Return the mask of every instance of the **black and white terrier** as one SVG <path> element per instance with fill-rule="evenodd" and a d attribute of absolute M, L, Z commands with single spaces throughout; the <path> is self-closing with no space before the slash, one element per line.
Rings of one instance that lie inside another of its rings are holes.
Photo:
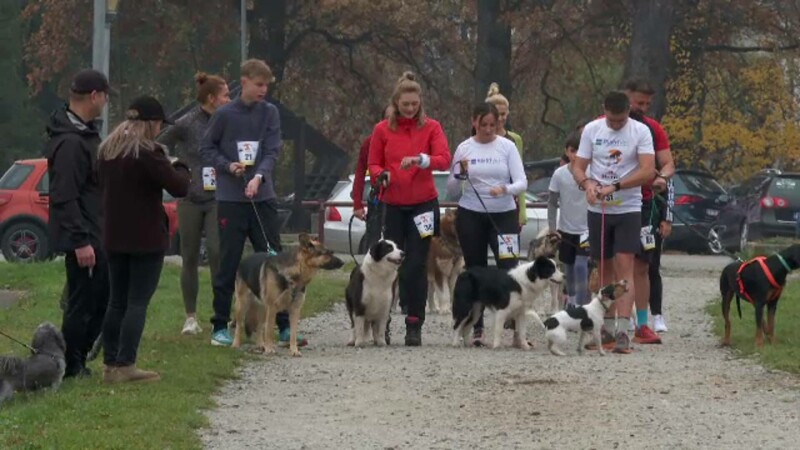
<path fill-rule="evenodd" d="M 558 312 L 543 322 L 545 329 L 545 336 L 548 341 L 548 348 L 553 355 L 566 356 L 560 349 L 567 341 L 567 331 L 580 333 L 578 344 L 578 353 L 582 355 L 584 336 L 593 335 L 596 342 L 601 343 L 601 327 L 605 313 L 613 302 L 628 290 L 626 279 L 615 283 L 609 284 L 593 294 L 591 302 L 585 305 L 578 306 L 569 304 L 566 309 Z M 601 355 L 605 354 L 602 345 L 598 345 L 598 349 Z"/>
<path fill-rule="evenodd" d="M 17 392 L 32 391 L 45 388 L 58 389 L 62 381 L 65 370 L 65 341 L 60 331 L 51 322 L 44 322 L 36 328 L 31 345 L 33 349 L 31 356 L 26 359 L 13 356 L 0 356 L 0 404 L 9 399 Z"/>

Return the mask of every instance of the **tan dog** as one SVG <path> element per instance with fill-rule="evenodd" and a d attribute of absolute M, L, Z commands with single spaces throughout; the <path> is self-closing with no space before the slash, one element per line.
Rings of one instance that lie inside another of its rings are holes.
<path fill-rule="evenodd" d="M 540 231 L 535 239 L 530 242 L 528 253 L 528 260 L 533 261 L 539 257 L 545 257 L 555 259 L 561 239 L 560 235 L 556 232 L 552 231 L 548 228 L 545 228 Z M 562 286 L 554 284 L 550 286 L 550 302 L 545 301 L 543 312 L 548 315 L 553 314 L 561 310 L 563 306 L 561 301 L 562 297 L 561 292 Z"/>
<path fill-rule="evenodd" d="M 442 314 L 448 314 L 451 309 L 451 300 L 457 277 L 463 271 L 464 265 L 463 253 L 459 244 L 455 224 L 458 210 L 449 207 L 440 219 L 440 236 L 433 236 L 428 256 L 427 266 L 428 294 L 427 302 L 430 312 Z"/>
<path fill-rule="evenodd" d="M 244 259 L 240 264 L 236 278 L 234 312 L 235 327 L 234 348 L 239 348 L 246 330 L 255 330 L 257 346 L 263 349 L 264 353 L 270 354 L 275 352 L 274 337 L 274 326 L 277 313 L 281 311 L 289 311 L 290 325 L 291 329 L 289 347 L 291 356 L 301 356 L 297 343 L 297 333 L 301 311 L 305 298 L 305 289 L 319 269 L 332 270 L 342 267 L 344 262 L 336 257 L 317 240 L 304 233 L 299 236 L 299 246 L 273 256 L 266 253 L 256 253 Z"/>

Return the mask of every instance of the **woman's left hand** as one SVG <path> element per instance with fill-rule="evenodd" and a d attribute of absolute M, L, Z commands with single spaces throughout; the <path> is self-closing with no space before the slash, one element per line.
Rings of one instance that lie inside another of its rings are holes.
<path fill-rule="evenodd" d="M 421 157 L 419 156 L 406 156 L 408 157 L 404 157 L 401 161 L 400 167 L 405 170 L 415 165 L 419 165 L 421 162 Z"/>
<path fill-rule="evenodd" d="M 505 186 L 493 186 L 489 191 L 490 195 L 494 196 L 495 197 L 507 194 L 507 190 Z"/>

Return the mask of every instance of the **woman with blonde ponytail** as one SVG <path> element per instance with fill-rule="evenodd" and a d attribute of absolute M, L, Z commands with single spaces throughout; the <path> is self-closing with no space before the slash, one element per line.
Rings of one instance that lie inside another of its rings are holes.
<path fill-rule="evenodd" d="M 497 122 L 497 135 L 511 140 L 515 145 L 519 153 L 521 158 L 524 158 L 523 138 L 518 134 L 505 128 L 510 111 L 510 104 L 507 98 L 500 93 L 499 85 L 494 81 L 490 86 L 485 101 L 496 106 L 499 114 Z M 520 196 L 515 198 L 519 211 L 519 217 L 518 215 L 520 230 L 527 222 L 527 217 L 525 196 L 524 193 Z"/>
<path fill-rule="evenodd" d="M 377 124 L 371 137 L 368 163 L 371 179 L 381 186 L 381 199 L 385 204 L 385 238 L 393 241 L 407 253 L 400 271 L 399 286 L 400 303 L 407 311 L 405 345 L 410 346 L 421 346 L 421 329 L 424 321 L 428 287 L 426 272 L 426 263 L 432 235 L 438 235 L 439 212 L 438 193 L 434 182 L 432 170 L 448 170 L 451 158 L 446 137 L 439 122 L 427 117 L 424 112 L 421 87 L 413 73 L 406 71 L 398 81 L 391 98 L 391 111 L 388 118 Z"/>

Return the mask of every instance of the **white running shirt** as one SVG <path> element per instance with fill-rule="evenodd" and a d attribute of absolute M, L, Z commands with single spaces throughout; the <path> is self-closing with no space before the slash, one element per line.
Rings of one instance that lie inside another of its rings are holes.
<path fill-rule="evenodd" d="M 587 124 L 582 133 L 577 156 L 590 160 L 589 176 L 604 186 L 612 184 L 630 175 L 639 168 L 638 156 L 642 154 L 655 155 L 652 138 L 649 128 L 636 120 L 628 119 L 625 125 L 619 130 L 613 130 L 607 126 L 605 118 L 599 118 Z M 618 191 L 611 194 L 606 198 L 605 212 L 611 214 L 621 214 L 641 211 L 642 201 L 641 187 L 637 186 Z M 602 212 L 601 203 L 597 202 L 593 205 L 589 205 L 588 210 L 598 213 Z"/>
<path fill-rule="evenodd" d="M 559 210 L 557 226 L 558 230 L 571 234 L 579 235 L 588 231 L 587 218 L 587 211 L 588 205 L 585 192 L 579 189 L 570 170 L 570 165 L 564 165 L 555 170 L 551 178 L 549 186 L 549 191 L 558 193 L 559 205 Z"/>

